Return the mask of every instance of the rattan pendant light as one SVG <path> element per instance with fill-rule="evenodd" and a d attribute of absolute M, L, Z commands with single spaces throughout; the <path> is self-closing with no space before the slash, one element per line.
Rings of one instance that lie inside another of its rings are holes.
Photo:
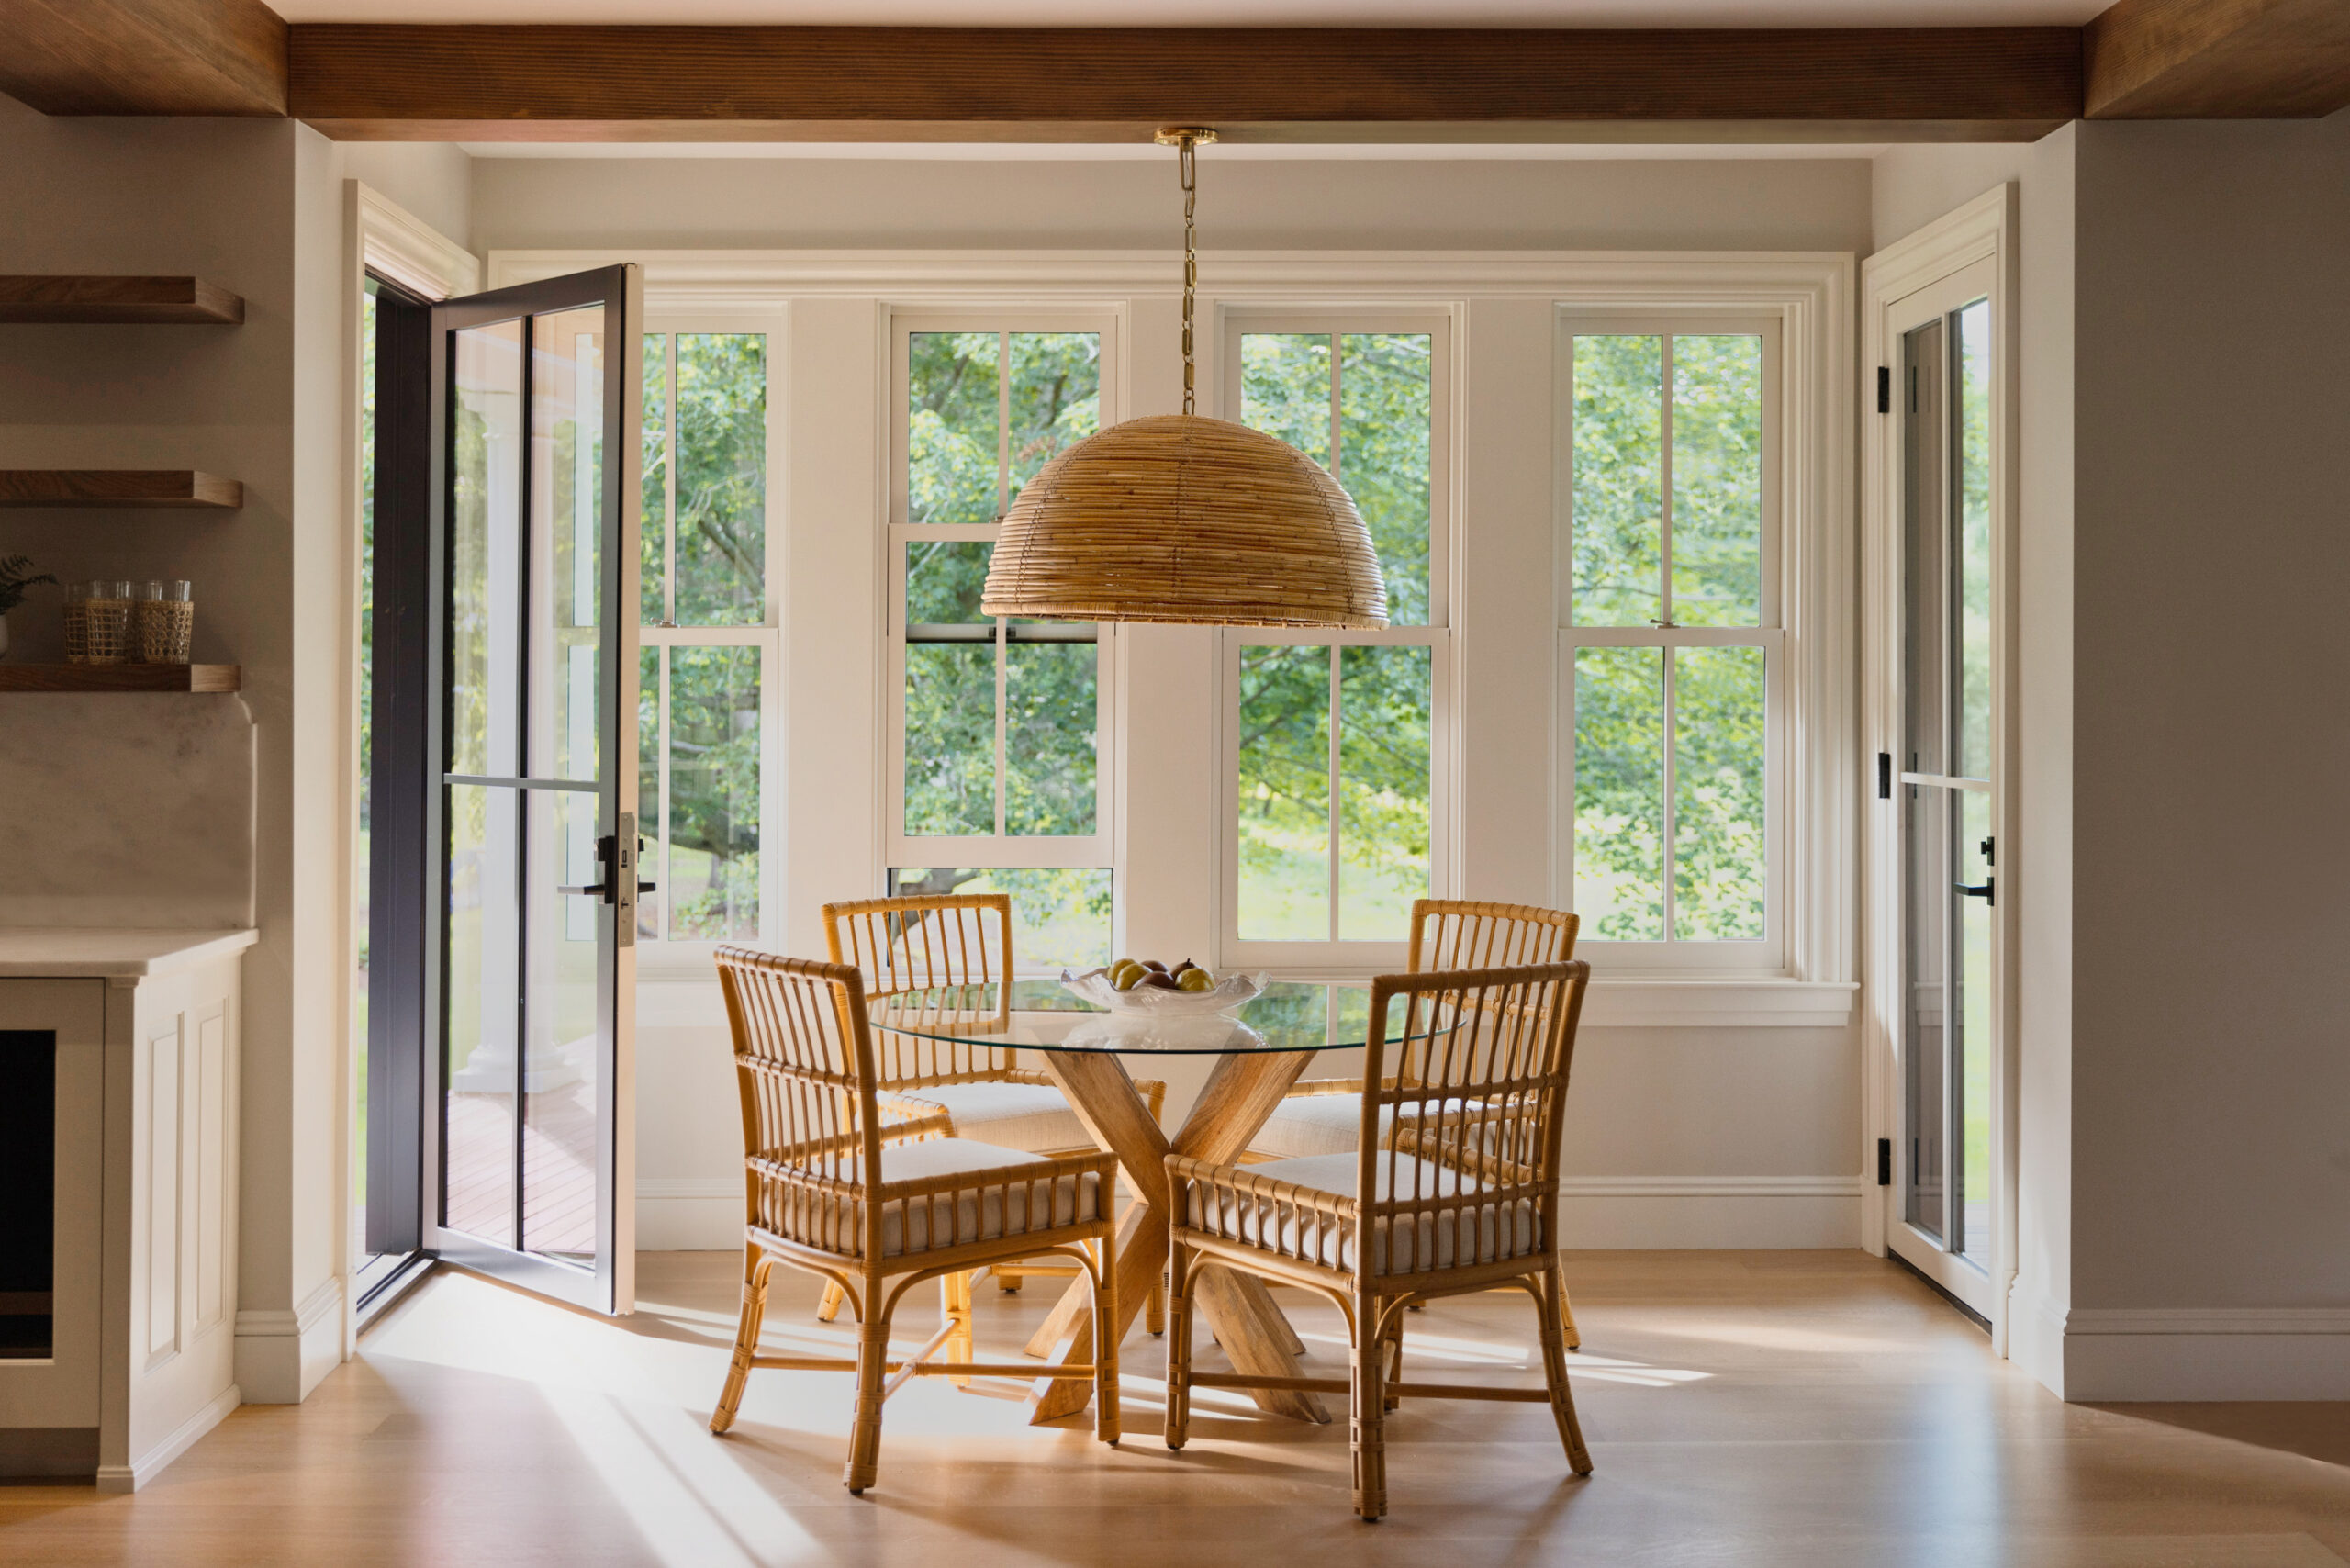
<path fill-rule="evenodd" d="M 1344 488 L 1324 466 L 1272 435 L 1194 413 L 1195 145 L 1214 140 L 1213 131 L 1190 128 L 1161 130 L 1156 140 L 1177 147 L 1185 208 L 1183 323 L 1184 413 L 1130 420 L 1100 431 L 1060 454 L 1026 484 L 1004 517 L 983 591 L 983 614 L 1100 622 L 1142 622 L 1288 627 L 1380 628 L 1387 623 L 1384 585 L 1366 525 Z"/>

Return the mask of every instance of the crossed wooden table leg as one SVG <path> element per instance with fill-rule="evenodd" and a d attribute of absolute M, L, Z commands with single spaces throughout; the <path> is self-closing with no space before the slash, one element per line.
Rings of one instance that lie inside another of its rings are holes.
<path fill-rule="evenodd" d="M 1169 1151 L 1220 1164 L 1237 1159 L 1301 1075 L 1314 1053 L 1237 1053 L 1222 1057 L 1181 1129 L 1170 1141 L 1153 1120 L 1119 1058 L 1108 1054 L 1038 1051 L 1038 1055 L 1099 1145 L 1116 1154 L 1141 1203 L 1133 1205 L 1117 1230 L 1116 1338 L 1123 1339 L 1159 1277 L 1170 1249 L 1169 1195 L 1164 1159 Z M 1281 1378 L 1301 1377 L 1300 1342 L 1260 1281 L 1211 1268 L 1192 1276 L 1196 1302 L 1234 1365 L 1242 1373 Z M 1085 1280 L 1074 1281 L 1029 1349 L 1060 1363 L 1091 1359 L 1092 1304 Z M 1031 1394 L 1032 1425 L 1079 1413 L 1091 1397 L 1091 1385 L 1082 1380 L 1038 1380 Z M 1305 1391 L 1254 1390 L 1255 1400 L 1264 1410 L 1321 1423 L 1331 1418 L 1317 1395 Z"/>

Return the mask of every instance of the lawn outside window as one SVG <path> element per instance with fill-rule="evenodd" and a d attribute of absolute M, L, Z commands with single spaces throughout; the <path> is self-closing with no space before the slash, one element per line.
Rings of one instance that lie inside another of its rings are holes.
<path fill-rule="evenodd" d="M 1224 319 L 1225 416 L 1280 437 L 1332 470 L 1362 511 L 1387 584 L 1389 626 L 1382 630 L 1312 631 L 1231 628 L 1222 634 L 1225 773 L 1220 945 L 1224 963 L 1287 971 L 1359 972 L 1404 961 L 1412 902 L 1447 888 L 1453 635 L 1450 622 L 1450 314 L 1439 311 L 1233 311 Z"/>
<path fill-rule="evenodd" d="M 1113 929 L 1111 705 L 1114 627 L 983 615 L 979 605 L 992 551 L 1013 498 L 1051 458 L 1111 420 L 1115 386 L 1115 321 L 1102 311 L 899 312 L 891 319 L 892 485 L 887 538 L 885 890 L 889 894 L 1007 892 L 1013 902 L 1015 962 L 1027 974 L 1107 963 Z"/>

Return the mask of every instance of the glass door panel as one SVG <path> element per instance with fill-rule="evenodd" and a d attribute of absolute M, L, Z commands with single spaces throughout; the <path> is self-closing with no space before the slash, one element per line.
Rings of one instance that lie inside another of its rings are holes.
<path fill-rule="evenodd" d="M 636 777 L 636 714 L 634 617 L 615 612 L 634 597 L 636 475 L 610 472 L 610 454 L 638 452 L 627 396 L 639 372 L 631 269 L 615 268 L 449 302 L 434 308 L 442 483 L 436 486 L 438 694 L 444 764 L 438 775 L 441 923 L 432 979 L 441 1004 L 439 1158 L 429 1240 L 442 1255 L 580 1305 L 617 1313 L 632 1305 L 632 1206 L 614 1199 L 631 1192 L 629 1075 L 637 885 Z"/>
<path fill-rule="evenodd" d="M 1900 1047 L 1903 1132 L 1897 1166 L 1898 1214 L 1892 1247 L 1970 1305 L 1988 1316 L 1993 1205 L 1995 857 L 1993 777 L 1989 300 L 1977 298 L 1913 324 L 1901 339 L 1902 569 L 1899 791 L 1902 894 Z"/>

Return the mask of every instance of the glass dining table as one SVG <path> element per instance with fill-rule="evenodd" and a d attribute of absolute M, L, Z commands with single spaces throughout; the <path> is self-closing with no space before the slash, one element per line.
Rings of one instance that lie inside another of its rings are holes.
<path fill-rule="evenodd" d="M 870 999 L 867 1020 L 873 1031 L 1035 1054 L 1101 1148 L 1116 1155 L 1136 1196 L 1117 1230 L 1117 1332 L 1123 1339 L 1163 1271 L 1169 1251 L 1170 1216 L 1165 1159 L 1170 1152 L 1218 1163 L 1236 1161 L 1318 1051 L 1361 1047 L 1367 1032 L 1367 1013 L 1344 1008 L 1330 1015 L 1324 985 L 1274 984 L 1255 999 L 1224 1013 L 1184 1016 L 1102 1011 L 1051 981 L 1023 981 L 1011 986 L 974 985 L 900 991 Z M 1237 1372 L 1271 1378 L 1301 1378 L 1301 1342 L 1263 1284 L 1229 1271 L 1206 1269 L 1193 1278 L 1193 1298 Z M 1181 1125 L 1170 1136 L 1154 1120 L 1122 1057 L 1205 1056 L 1217 1059 Z M 1084 1361 L 1090 1354 L 1092 1303 L 1083 1278 L 1073 1282 L 1028 1347 L 1031 1353 L 1063 1362 Z M 1079 1413 L 1091 1396 L 1090 1383 L 1040 1380 L 1031 1397 L 1032 1421 L 1043 1422 Z M 1330 1419 L 1326 1406 L 1308 1390 L 1253 1390 L 1266 1410 L 1321 1423 Z"/>

